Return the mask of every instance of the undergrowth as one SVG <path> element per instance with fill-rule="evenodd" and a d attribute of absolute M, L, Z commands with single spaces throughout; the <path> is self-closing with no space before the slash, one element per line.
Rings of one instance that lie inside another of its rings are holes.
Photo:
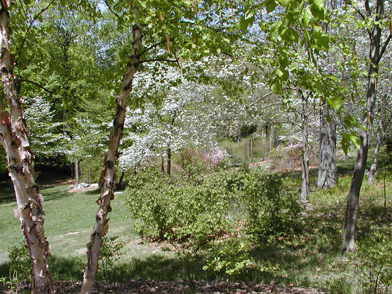
<path fill-rule="evenodd" d="M 342 255 L 342 245 L 345 205 L 351 179 L 349 175 L 340 176 L 336 187 L 324 190 L 311 189 L 308 207 L 300 206 L 297 202 L 299 184 L 297 175 L 293 173 L 284 177 L 256 170 L 243 169 L 202 177 L 185 177 L 186 181 L 182 181 L 178 178 L 169 178 L 151 171 L 137 174 L 132 180 L 133 185 L 127 192 L 128 204 L 136 221 L 139 233 L 145 237 L 144 243 L 158 244 L 159 253 L 142 256 L 126 251 L 127 236 L 109 237 L 105 240 L 101 255 L 100 272 L 98 279 L 115 282 L 121 282 L 131 278 L 158 280 L 186 280 L 191 285 L 198 280 L 227 279 L 229 287 L 234 281 L 253 282 L 271 282 L 294 286 L 313 287 L 332 293 L 392 293 L 392 287 L 392 210 L 390 196 L 392 192 L 392 175 L 380 173 L 374 185 L 368 185 L 365 178 L 362 187 L 357 232 L 357 249 L 352 253 Z M 55 280 L 81 280 L 85 261 L 85 256 L 64 256 L 51 257 L 49 266 Z M 12 287 L 17 282 L 30 278 L 29 267 L 23 269 L 21 260 L 29 260 L 22 246 L 9 250 L 14 255 L 8 263 L 0 266 L 2 281 Z M 315 183 L 315 175 L 310 181 Z"/>

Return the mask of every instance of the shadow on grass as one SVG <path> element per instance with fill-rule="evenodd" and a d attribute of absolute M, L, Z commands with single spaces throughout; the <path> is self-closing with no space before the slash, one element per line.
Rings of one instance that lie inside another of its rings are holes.
<path fill-rule="evenodd" d="M 2 204 L 6 204 L 11 202 L 15 202 L 15 196 L 13 186 L 11 181 L 4 181 L 0 183 L 0 205 Z"/>

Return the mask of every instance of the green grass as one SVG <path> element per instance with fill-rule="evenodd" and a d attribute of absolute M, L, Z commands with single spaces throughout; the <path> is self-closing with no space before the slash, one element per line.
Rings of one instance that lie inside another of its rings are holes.
<path fill-rule="evenodd" d="M 365 293 L 372 291 L 376 293 L 387 293 L 391 290 L 392 278 L 390 261 L 392 249 L 392 174 L 387 174 L 385 179 L 386 211 L 384 211 L 384 180 L 382 172 L 377 177 L 377 182 L 370 187 L 365 176 L 360 198 L 360 208 L 357 231 L 358 250 L 352 254 L 341 255 L 342 245 L 345 205 L 351 178 L 347 173 L 352 167 L 352 162 L 345 161 L 339 168 L 340 175 L 338 186 L 325 190 L 316 190 L 314 186 L 317 174 L 314 169 L 311 174 L 312 191 L 308 197 L 312 206 L 299 215 L 304 224 L 304 230 L 299 234 L 266 244 L 255 244 L 251 254 L 258 266 L 267 266 L 270 270 L 260 271 L 255 268 L 249 268 L 237 275 L 234 279 L 255 282 L 262 281 L 315 287 L 334 293 Z M 56 186 L 41 190 L 45 200 L 44 207 L 46 213 L 45 228 L 53 256 L 51 260 L 51 268 L 56 280 L 69 279 L 80 280 L 85 258 L 86 244 L 89 240 L 98 206 L 95 202 L 98 197 L 98 192 L 68 193 L 68 186 Z M 201 260 L 192 261 L 185 259 L 180 259 L 172 252 L 163 251 L 164 244 L 142 242 L 133 229 L 133 220 L 129 218 L 124 194 L 119 194 L 112 203 L 113 210 L 110 214 L 110 227 L 108 236 L 119 236 L 124 245 L 120 260 L 111 266 L 111 276 L 118 281 L 136 277 L 155 280 L 183 280 L 224 278 L 224 276 L 203 270 Z M 16 206 L 11 189 L 4 189 L 0 195 L 0 253 L 5 255 L 11 246 L 20 244 L 22 237 L 18 221 L 13 215 L 13 210 Z M 375 283 L 373 278 L 375 271 L 383 265 L 383 280 L 378 283 L 378 291 L 371 290 Z M 284 175 L 299 180 L 300 172 L 291 172 Z"/>
<path fill-rule="evenodd" d="M 99 191 L 95 191 L 75 193 L 68 193 L 69 185 L 60 185 L 49 188 L 42 189 L 41 192 L 44 197 L 44 208 L 46 213 L 45 220 L 45 233 L 50 245 L 50 251 L 53 257 L 51 261 L 52 265 L 56 267 L 58 272 L 55 276 L 58 278 L 77 278 L 81 277 L 81 271 L 86 260 L 86 245 L 89 241 L 93 229 L 95 217 L 98 207 L 96 201 L 99 195 Z M 127 215 L 126 201 L 123 195 L 117 194 L 112 204 L 113 211 L 109 214 L 110 219 L 109 224 L 110 229 L 107 236 L 120 236 L 120 240 L 125 243 L 122 261 L 129 261 L 133 258 L 137 258 L 142 261 L 150 257 L 154 250 L 151 245 L 142 243 L 139 237 L 135 232 L 133 226 L 133 222 Z M 1 199 L 5 199 L 0 204 L 0 258 L 4 261 L 9 251 L 12 246 L 19 246 L 23 241 L 22 233 L 18 219 L 14 217 L 13 210 L 17 207 L 11 190 L 7 190 L 7 196 L 3 195 Z M 159 251 L 156 247 L 155 251 Z"/>

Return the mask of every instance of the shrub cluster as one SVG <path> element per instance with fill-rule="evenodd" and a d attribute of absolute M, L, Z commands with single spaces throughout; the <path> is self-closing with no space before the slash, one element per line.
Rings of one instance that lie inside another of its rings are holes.
<path fill-rule="evenodd" d="M 227 172 L 204 177 L 201 181 L 196 184 L 192 182 L 174 182 L 169 178 L 151 170 L 136 175 L 127 191 L 129 196 L 128 204 L 133 217 L 137 220 L 139 233 L 148 238 L 177 241 L 198 240 L 199 244 L 231 231 L 234 226 L 246 231 L 248 235 L 261 242 L 297 231 L 301 227 L 297 217 L 300 207 L 297 201 L 289 180 L 283 180 L 273 175 L 265 173 L 258 169 L 252 170 L 247 169 L 243 170 Z"/>

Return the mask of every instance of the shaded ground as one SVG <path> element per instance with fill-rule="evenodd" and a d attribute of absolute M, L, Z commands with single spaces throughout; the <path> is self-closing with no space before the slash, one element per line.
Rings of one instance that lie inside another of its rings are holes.
<path fill-rule="evenodd" d="M 120 294 L 147 293 L 166 293 L 170 294 L 195 293 L 212 293 L 216 294 L 227 293 L 227 283 L 221 282 L 210 283 L 203 281 L 193 283 L 193 287 L 191 287 L 190 283 L 182 282 L 150 281 L 138 280 L 131 280 L 125 283 L 108 284 L 100 282 L 96 283 L 92 292 L 96 294 L 116 293 Z M 273 284 L 267 284 L 233 283 L 230 293 L 237 294 L 253 293 L 251 294 L 270 293 L 293 294 L 316 294 L 327 293 L 311 288 L 292 287 Z M 56 282 L 56 294 L 73 294 L 79 293 L 81 286 L 81 282 L 73 282 L 66 281 L 62 282 Z M 7 292 L 0 283 L 0 293 L 10 294 L 15 293 L 30 293 L 30 288 L 25 285 L 21 285 L 13 292 Z"/>

